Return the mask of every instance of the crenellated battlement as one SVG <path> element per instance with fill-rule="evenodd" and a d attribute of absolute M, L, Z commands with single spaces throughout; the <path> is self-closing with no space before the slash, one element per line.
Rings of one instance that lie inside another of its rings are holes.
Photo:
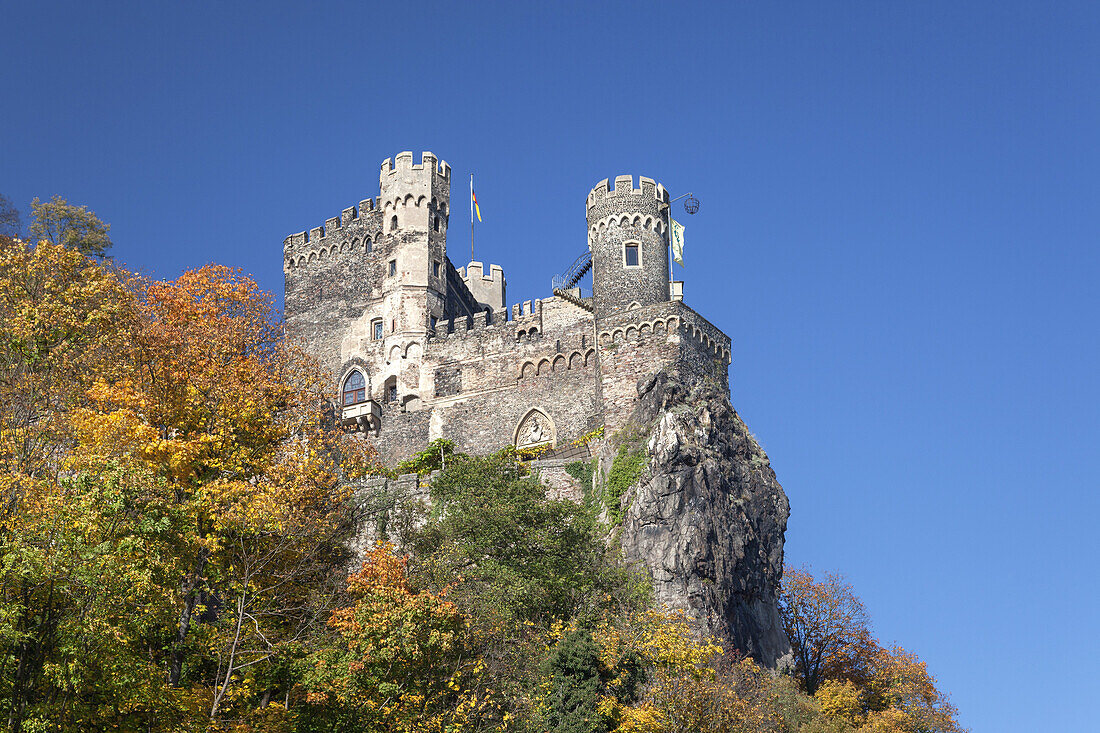
<path fill-rule="evenodd" d="M 639 185 L 636 189 L 633 184 L 633 175 L 620 175 L 615 178 L 614 188 L 609 188 L 609 179 L 603 179 L 589 192 L 586 202 L 586 207 L 591 208 L 611 198 L 620 198 L 626 196 L 634 196 L 643 197 L 667 204 L 669 200 L 668 193 L 661 184 L 656 182 L 652 179 L 644 176 L 639 176 Z"/>
<path fill-rule="evenodd" d="M 315 251 L 320 247 L 321 240 L 339 233 L 345 227 L 358 222 L 365 223 L 365 219 L 370 218 L 380 213 L 375 209 L 375 200 L 369 198 L 360 201 L 358 205 L 343 210 L 339 217 L 333 217 L 326 219 L 323 225 L 309 230 L 289 235 L 283 240 L 284 256 L 290 257 Z"/>
<path fill-rule="evenodd" d="M 503 270 L 501 266 L 494 264 L 489 265 L 490 271 L 487 276 L 484 270 L 485 266 L 484 263 L 477 261 L 471 261 L 467 266 L 455 268 L 461 278 L 469 280 L 477 278 L 490 281 L 502 281 L 504 277 Z"/>
<path fill-rule="evenodd" d="M 444 161 L 440 161 L 433 153 L 425 151 L 421 156 L 421 163 L 413 164 L 413 152 L 404 150 L 393 158 L 387 158 L 382 162 L 380 175 L 384 177 L 388 175 L 393 176 L 403 171 L 424 170 L 432 170 L 445 179 L 450 179 L 450 166 Z"/>
<path fill-rule="evenodd" d="M 542 332 L 542 322 L 543 300 L 529 300 L 498 312 L 483 311 L 471 316 L 466 316 L 437 322 L 433 340 L 438 341 L 480 335 L 485 332 L 501 334 L 510 339 L 533 338 Z"/>
<path fill-rule="evenodd" d="M 730 363 L 732 358 L 732 345 L 729 337 L 690 307 L 679 301 L 673 301 L 623 312 L 603 321 L 598 337 L 600 344 L 604 346 L 650 334 L 658 335 L 677 332 L 684 338 L 696 343 L 700 350 Z"/>

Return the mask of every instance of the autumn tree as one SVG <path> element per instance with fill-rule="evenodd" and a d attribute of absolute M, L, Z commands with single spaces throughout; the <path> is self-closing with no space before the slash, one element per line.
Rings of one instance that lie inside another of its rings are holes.
<path fill-rule="evenodd" d="M 795 658 L 794 673 L 804 690 L 815 698 L 826 718 L 854 729 L 887 733 L 955 733 L 962 730 L 956 720 L 956 710 L 938 689 L 925 664 L 914 655 L 898 647 L 884 648 L 870 636 L 866 611 L 850 586 L 838 575 L 825 572 L 819 580 L 806 569 L 787 569 L 784 574 L 780 597 L 780 610 Z"/>
<path fill-rule="evenodd" d="M 36 197 L 32 202 L 33 221 L 30 228 L 31 235 L 37 241 L 43 240 L 95 257 L 104 258 L 112 243 L 108 235 L 110 227 L 84 206 L 70 205 L 66 199 L 56 195 L 47 202 L 42 202 Z"/>
<path fill-rule="evenodd" d="M 9 198 L 0 193 L 0 239 L 12 239 L 19 236 L 21 229 L 21 218 L 18 210 Z"/>
<path fill-rule="evenodd" d="M 786 633 L 791 643 L 795 664 L 794 672 L 807 693 L 813 695 L 824 679 L 849 677 L 858 674 L 858 666 L 863 658 L 861 652 L 870 642 L 869 620 L 863 605 L 847 582 L 839 575 L 824 572 L 820 581 L 807 570 L 788 568 L 784 573 L 779 599 L 779 609 Z"/>
<path fill-rule="evenodd" d="M 396 555 L 390 545 L 380 544 L 367 554 L 360 570 L 348 578 L 348 591 L 354 604 L 334 611 L 328 623 L 339 635 L 339 644 L 314 654 L 313 667 L 303 680 L 309 706 L 304 722 L 313 729 L 410 732 L 479 729 L 482 718 L 497 718 L 499 706 L 485 689 L 484 666 L 477 654 L 465 616 L 441 594 L 415 590 L 410 586 L 405 558 Z"/>

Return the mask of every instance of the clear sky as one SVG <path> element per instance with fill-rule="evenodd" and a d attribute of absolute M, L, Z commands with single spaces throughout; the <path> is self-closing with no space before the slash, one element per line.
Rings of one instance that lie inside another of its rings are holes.
<path fill-rule="evenodd" d="M 549 295 L 550 280 L 585 249 L 584 197 L 596 181 L 624 173 L 654 177 L 676 195 L 693 190 L 702 207 L 686 224 L 685 301 L 731 335 L 733 402 L 766 449 L 791 501 L 787 559 L 845 573 L 867 604 L 878 635 L 919 652 L 975 731 L 1087 730 L 1095 726 L 1097 590 L 1100 457 L 1098 306 L 1100 166 L 1100 7 L 1093 3 L 874 2 L 593 3 L 384 3 L 5 3 L 0 11 L 4 51 L 0 69 L 0 191 L 22 206 L 55 193 L 89 206 L 111 224 L 117 260 L 165 278 L 211 261 L 239 266 L 282 298 L 282 240 L 377 192 L 379 163 L 401 150 L 431 150 L 454 167 L 451 259 L 462 266 L 469 248 L 464 185 L 473 170 L 483 213 L 477 256 L 505 267 L 510 302 Z"/>

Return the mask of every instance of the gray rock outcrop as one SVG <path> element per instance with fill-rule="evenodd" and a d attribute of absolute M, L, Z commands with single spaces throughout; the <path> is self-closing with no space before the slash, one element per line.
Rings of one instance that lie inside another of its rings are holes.
<path fill-rule="evenodd" d="M 768 459 L 730 403 L 726 390 L 703 382 L 686 383 L 664 371 L 638 382 L 639 401 L 633 420 L 648 429 L 648 470 L 623 498 L 624 515 L 621 543 L 626 560 L 642 563 L 652 575 L 656 600 L 669 608 L 681 609 L 697 620 L 701 629 L 721 639 L 727 649 L 735 649 L 770 667 L 781 665 L 790 648 L 777 611 L 776 594 L 782 571 L 784 535 L 790 507 Z"/>

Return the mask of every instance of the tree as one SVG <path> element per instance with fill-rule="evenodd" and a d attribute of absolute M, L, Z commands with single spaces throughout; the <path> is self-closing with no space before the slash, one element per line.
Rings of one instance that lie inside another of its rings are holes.
<path fill-rule="evenodd" d="M 0 238 L 4 238 L 11 239 L 19 236 L 21 229 L 21 220 L 18 209 L 14 205 L 6 196 L 0 194 Z"/>
<path fill-rule="evenodd" d="M 839 575 L 826 572 L 819 582 L 807 569 L 786 569 L 779 595 L 779 609 L 795 660 L 794 673 L 808 694 L 813 695 L 825 678 L 842 679 L 860 675 L 859 666 L 866 656 L 862 653 L 870 643 L 869 621 L 864 608 L 848 583 Z"/>
<path fill-rule="evenodd" d="M 314 654 L 312 668 L 303 681 L 310 709 L 306 714 L 309 729 L 381 731 L 443 731 L 475 726 L 478 719 L 497 710 L 491 699 L 481 693 L 483 665 L 475 653 L 466 620 L 455 606 L 438 593 L 414 590 L 409 583 L 405 558 L 395 555 L 390 545 L 380 544 L 367 554 L 360 570 L 348 578 L 348 590 L 354 605 L 334 610 L 328 623 L 339 635 L 339 643 Z"/>
<path fill-rule="evenodd" d="M 86 207 L 69 204 L 66 199 L 56 195 L 48 202 L 42 202 L 36 197 L 32 202 L 32 211 L 34 220 L 30 228 L 31 234 L 39 241 L 43 240 L 78 251 L 83 254 L 100 258 L 105 257 L 112 244 L 108 234 L 111 226 L 102 221 Z"/>
<path fill-rule="evenodd" d="M 590 632 L 583 630 L 572 630 L 557 642 L 544 665 L 545 673 L 549 680 L 548 707 L 546 718 L 549 729 L 558 733 L 595 733 L 606 729 L 599 708 L 603 678 L 597 647 Z"/>
<path fill-rule="evenodd" d="M 445 470 L 433 480 L 431 488 L 432 507 L 430 520 L 412 539 L 414 572 L 419 580 L 438 590 L 451 585 L 450 596 L 475 618 L 487 619 L 486 608 L 504 624 L 530 621 L 548 628 L 553 620 L 569 620 L 579 613 L 592 612 L 596 605 L 607 602 L 629 604 L 639 601 L 636 579 L 620 567 L 603 539 L 603 532 L 592 511 L 571 501 L 548 498 L 546 489 L 510 451 L 487 457 L 450 456 Z"/>
<path fill-rule="evenodd" d="M 780 596 L 780 612 L 793 648 L 796 663 L 794 673 L 805 691 L 815 697 L 824 716 L 832 721 L 870 733 L 954 733 L 962 730 L 955 719 L 957 713 L 947 698 L 936 687 L 924 664 L 914 655 L 898 647 L 883 648 L 870 636 L 866 611 L 850 586 L 838 575 L 825 573 L 820 581 L 803 568 L 784 572 Z"/>

